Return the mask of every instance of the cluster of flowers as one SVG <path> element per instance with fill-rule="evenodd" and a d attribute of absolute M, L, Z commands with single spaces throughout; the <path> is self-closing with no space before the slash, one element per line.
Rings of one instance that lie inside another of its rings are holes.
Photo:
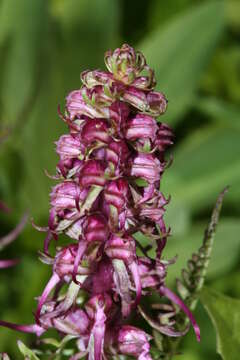
<path fill-rule="evenodd" d="M 108 71 L 86 71 L 81 74 L 82 89 L 71 92 L 67 97 L 65 114 L 60 116 L 69 125 L 69 134 L 61 136 L 57 143 L 57 152 L 60 158 L 56 176 L 61 182 L 53 188 L 50 195 L 51 207 L 44 248 L 41 258 L 46 263 L 52 265 L 53 274 L 39 299 L 36 314 L 36 324 L 24 326 L 1 322 L 2 325 L 25 331 L 34 332 L 39 336 L 49 328 L 56 328 L 59 333 L 76 336 L 78 352 L 70 358 L 76 360 L 88 355 L 89 360 L 101 360 L 117 354 L 129 355 L 141 360 L 150 360 L 150 336 L 140 329 L 128 324 L 129 316 L 139 303 L 142 295 L 146 296 L 154 289 L 162 296 L 177 304 L 191 320 L 198 338 L 200 337 L 199 329 L 191 313 L 181 300 L 165 286 L 166 269 L 170 262 L 162 260 L 161 256 L 169 234 L 164 223 L 163 217 L 168 201 L 159 190 L 162 175 L 168 163 L 164 159 L 164 153 L 167 147 L 172 144 L 173 135 L 171 129 L 165 124 L 156 122 L 156 117 L 164 113 L 167 107 L 167 100 L 163 94 L 153 90 L 156 84 L 153 71 L 147 65 L 144 56 L 126 44 L 112 52 L 108 51 L 105 56 L 105 61 Z M 52 238 L 57 239 L 60 234 L 66 234 L 72 241 L 66 247 L 58 248 L 54 257 L 49 254 L 49 245 Z M 139 232 L 156 244 L 156 255 L 154 259 L 148 257 L 148 248 L 143 247 L 133 236 Z M 159 326 L 160 331 L 169 336 L 180 336 L 184 333 L 179 331 L 173 319 Z M 84 304 L 79 304 L 78 298 L 80 290 L 84 290 L 88 297 Z M 142 255 L 138 256 L 136 252 L 137 246 Z"/>

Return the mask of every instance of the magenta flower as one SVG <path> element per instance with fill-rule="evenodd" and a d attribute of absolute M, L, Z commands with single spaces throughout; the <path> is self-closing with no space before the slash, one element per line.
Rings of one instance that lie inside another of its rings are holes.
<path fill-rule="evenodd" d="M 133 356 L 140 360 L 151 360 L 152 358 L 150 355 L 150 346 L 149 341 L 153 338 L 144 332 L 144 331 L 129 325 L 125 325 L 120 328 L 117 334 L 117 341 L 116 341 L 119 353 L 121 354 Z"/>
<path fill-rule="evenodd" d="M 152 141 L 154 141 L 156 137 L 156 133 L 158 129 L 157 123 L 156 123 L 155 119 L 150 116 L 142 114 L 137 114 L 135 117 L 129 120 L 126 126 L 126 134 L 125 132 L 126 139 L 133 141 L 138 140 L 145 139 L 149 139 Z"/>
<path fill-rule="evenodd" d="M 61 136 L 57 143 L 57 153 L 60 158 L 57 168 L 57 179 L 61 182 L 53 188 L 50 197 L 50 213 L 46 236 L 41 260 L 52 267 L 52 275 L 38 300 L 37 310 L 35 315 L 36 323 L 32 325 L 17 325 L 2 321 L 0 324 L 18 330 L 35 333 L 39 336 L 51 328 L 56 329 L 61 336 L 68 335 L 74 336 L 76 341 L 76 352 L 70 359 L 75 360 L 88 356 L 88 360 L 103 360 L 119 354 L 132 356 L 140 360 L 151 360 L 150 335 L 132 325 L 130 317 L 138 308 L 141 315 L 150 325 L 166 336 L 175 337 L 184 335 L 188 329 L 179 330 L 174 317 L 176 313 L 174 303 L 190 320 L 199 341 L 200 335 L 198 325 L 189 309 L 165 284 L 167 269 L 175 260 L 163 260 L 162 255 L 169 233 L 164 221 L 166 207 L 169 201 L 159 189 L 162 177 L 167 166 L 164 156 L 165 151 L 173 142 L 173 134 L 168 125 L 156 122 L 156 118 L 167 110 L 167 100 L 162 93 L 154 91 L 155 81 L 153 70 L 149 68 L 142 53 L 125 44 L 120 48 L 106 53 L 105 60 L 108 72 L 99 70 L 86 71 L 81 74 L 83 85 L 81 89 L 73 91 L 67 96 L 65 115 L 59 114 L 69 128 L 69 134 Z M 157 321 L 147 314 L 140 304 L 141 298 L 147 296 L 154 291 L 170 303 L 166 307 L 172 309 L 168 316 L 160 314 Z M 67 236 L 69 243 L 63 247 L 58 247 L 54 255 L 49 254 L 49 244 L 52 237 L 56 239 L 63 234 Z M 153 259 L 148 256 L 149 246 L 145 247 L 137 239 L 139 235 L 145 236 L 155 243 L 156 253 Z"/>

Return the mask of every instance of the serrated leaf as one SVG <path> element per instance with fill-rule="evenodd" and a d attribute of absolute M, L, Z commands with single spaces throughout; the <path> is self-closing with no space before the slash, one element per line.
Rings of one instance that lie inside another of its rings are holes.
<path fill-rule="evenodd" d="M 204 288 L 200 295 L 200 299 L 208 313 L 212 321 L 216 331 L 217 339 L 217 352 L 221 355 L 224 360 L 238 360 L 240 352 L 240 300 L 229 297 L 208 288 Z"/>
<path fill-rule="evenodd" d="M 146 39 L 139 47 L 148 60 L 150 66 L 154 68 L 158 82 L 158 89 L 165 93 L 169 101 L 168 111 L 164 117 L 164 121 L 176 124 L 189 106 L 191 102 L 203 71 L 210 59 L 213 51 L 220 38 L 224 25 L 224 7 L 222 1 L 211 1 L 192 8 L 181 14 L 174 19 L 164 27 L 161 27 Z"/>

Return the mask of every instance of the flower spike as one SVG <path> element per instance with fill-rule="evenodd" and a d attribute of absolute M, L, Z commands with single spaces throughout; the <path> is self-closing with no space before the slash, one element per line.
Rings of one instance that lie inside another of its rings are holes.
<path fill-rule="evenodd" d="M 1 321 L 0 325 L 27 332 L 32 332 L 39 336 L 50 329 L 55 329 L 63 339 L 70 338 L 77 345 L 69 360 L 76 360 L 86 357 L 90 360 L 104 360 L 119 355 L 130 356 L 140 360 L 152 360 L 150 349 L 151 336 L 131 324 L 137 309 L 151 327 L 168 337 L 181 337 L 190 329 L 188 325 L 181 331 L 177 328 L 177 313 L 173 305 L 163 304 L 157 322 L 149 317 L 140 305 L 142 298 L 156 291 L 164 298 L 180 307 L 192 323 L 198 340 L 200 336 L 199 328 L 190 310 L 165 284 L 167 269 L 174 261 L 162 260 L 162 254 L 167 243 L 169 232 L 165 224 L 164 217 L 169 198 L 165 197 L 159 189 L 168 163 L 165 159 L 165 151 L 173 142 L 173 133 L 167 124 L 157 122 L 157 117 L 164 114 L 167 109 L 167 99 L 163 93 L 155 91 L 156 82 L 153 70 L 149 67 L 143 54 L 125 43 L 121 48 L 106 52 L 104 60 L 108 71 L 96 70 L 88 70 L 81 73 L 82 86 L 78 89 L 71 91 L 66 98 L 65 113 L 58 110 L 59 116 L 68 127 L 69 132 L 61 136 L 56 143 L 56 152 L 59 157 L 54 178 L 58 183 L 51 190 L 48 226 L 43 228 L 35 226 L 39 231 L 47 231 L 40 260 L 52 267 L 52 275 L 38 300 L 35 318 L 36 324 L 23 326 Z M 66 243 L 64 247 L 58 246 L 63 242 L 51 243 L 52 239 L 57 240 L 64 235 Z M 150 258 L 149 249 L 156 249 L 155 256 Z M 150 243 L 144 245 L 140 242 L 143 237 Z"/>

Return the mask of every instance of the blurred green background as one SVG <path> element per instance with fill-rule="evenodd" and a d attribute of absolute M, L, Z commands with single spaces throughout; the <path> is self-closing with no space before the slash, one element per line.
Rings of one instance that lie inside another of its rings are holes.
<path fill-rule="evenodd" d="M 48 214 L 48 193 L 54 182 L 46 177 L 44 169 L 54 174 L 57 158 L 54 151 L 54 141 L 67 130 L 57 115 L 57 104 L 64 105 L 64 99 L 70 90 L 81 87 L 79 75 L 83 69 L 104 68 L 103 57 L 105 51 L 119 47 L 125 42 L 144 52 L 148 62 L 155 70 L 158 83 L 157 88 L 165 93 L 169 101 L 168 111 L 160 120 L 170 124 L 174 129 L 176 137 L 174 146 L 171 150 L 175 161 L 166 172 L 162 184 L 163 191 L 172 197 L 166 216 L 172 231 L 165 257 L 179 255 L 178 262 L 169 269 L 168 283 L 174 287 L 174 280 L 190 255 L 199 246 L 215 200 L 219 192 L 227 184 L 231 186 L 225 200 L 207 281 L 211 287 L 231 296 L 240 298 L 240 273 L 239 269 L 240 251 L 240 185 L 240 0 L 215 1 L 207 0 L 136 0 L 0 0 L 0 136 L 8 135 L 0 146 L 0 198 L 13 209 L 11 214 L 0 214 L 0 231 L 2 235 L 14 227 L 21 215 L 27 209 L 37 224 L 46 225 Z M 29 222 L 19 239 L 1 254 L 1 258 L 18 257 L 22 260 L 17 267 L 0 272 L 0 319 L 27 324 L 33 321 L 32 311 L 37 307 L 34 298 L 40 294 L 51 270 L 38 261 L 37 250 L 42 249 L 44 235 L 34 230 Z M 192 330 L 184 339 L 184 360 L 220 359 L 215 350 L 215 332 L 203 308 L 199 305 L 197 311 L 197 318 L 202 331 L 202 343 L 197 345 Z M 0 328 L 0 351 L 6 351 L 15 359 L 21 358 L 15 344 L 18 338 L 31 345 L 32 337 Z"/>

